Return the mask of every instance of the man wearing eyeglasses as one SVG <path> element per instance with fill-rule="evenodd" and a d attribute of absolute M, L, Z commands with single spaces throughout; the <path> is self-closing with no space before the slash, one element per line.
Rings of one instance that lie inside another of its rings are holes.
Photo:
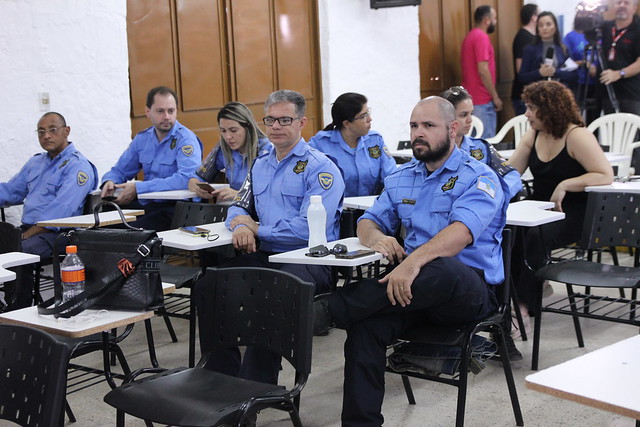
<path fill-rule="evenodd" d="M 458 149 L 454 141 L 458 126 L 453 105 L 445 99 L 435 96 L 421 100 L 412 111 L 410 121 L 412 148 L 416 161 L 403 165 L 385 179 L 385 189 L 375 203 L 359 220 L 357 234 L 361 243 L 379 252 L 397 267 L 379 280 L 373 279 L 362 281 L 354 286 L 342 287 L 329 296 L 326 315 L 348 332 L 344 350 L 345 358 L 342 426 L 378 426 L 383 424 L 382 408 L 387 346 L 392 344 L 401 332 L 410 326 L 422 324 L 460 325 L 482 319 L 496 310 L 497 302 L 493 288 L 504 280 L 501 243 L 508 202 L 505 192 L 506 187 L 491 168 Z M 401 225 L 407 230 L 403 248 L 394 236 Z"/>
<path fill-rule="evenodd" d="M 86 159 L 68 139 L 71 130 L 62 115 L 56 112 L 48 112 L 42 116 L 38 122 L 36 132 L 40 145 L 46 151 L 32 157 L 15 176 L 5 183 L 0 183 L 0 205 L 13 205 L 23 203 L 22 230 L 22 251 L 38 255 L 45 259 L 51 256 L 59 228 L 43 228 L 35 225 L 40 221 L 77 215 L 81 214 L 85 199 L 90 192 L 97 187 L 97 172 L 93 164 Z M 21 287 L 13 308 L 29 306 L 31 302 L 31 293 L 33 285 L 33 275 L 28 275 Z M 63 249 L 65 243 L 62 238 L 58 247 Z"/>
<path fill-rule="evenodd" d="M 265 104 L 265 115 L 263 122 L 266 126 L 266 134 L 275 149 L 258 156 L 227 215 L 226 225 L 233 233 L 233 246 L 244 254 L 225 264 L 224 267 L 266 267 L 288 272 L 316 286 L 316 293 L 329 292 L 333 284 L 330 267 L 315 265 L 271 263 L 267 260 L 270 255 L 306 247 L 308 243 L 307 209 L 312 195 L 320 195 L 327 214 L 326 235 L 328 241 L 338 240 L 339 236 L 339 223 L 345 186 L 340 170 L 328 157 L 308 145 L 302 137 L 302 130 L 307 121 L 305 114 L 305 99 L 301 94 L 290 90 L 279 90 L 270 95 Z M 241 364 L 238 348 L 217 352 L 214 361 L 217 371 L 251 380 L 276 384 L 280 367 L 280 356 L 263 349 L 256 351 L 250 347 L 246 350 Z M 210 322 L 207 318 L 207 307 L 203 306 L 205 278 L 196 283 L 195 296 L 199 314 L 201 347 L 203 354 L 210 350 L 211 334 L 207 333 Z"/>
<path fill-rule="evenodd" d="M 196 169 L 200 166 L 202 158 L 202 144 L 195 134 L 177 121 L 177 109 L 178 99 L 176 93 L 168 87 L 161 86 L 151 89 L 147 95 L 145 113 L 153 125 L 135 136 L 130 145 L 112 169 L 102 177 L 102 198 L 114 196 L 117 188 L 121 190 L 114 202 L 124 207 L 145 209 L 145 214 L 134 222 L 134 226 L 161 231 L 170 227 L 176 201 L 160 200 L 138 200 L 138 194 L 160 191 L 182 190 L 187 188 L 189 179 L 193 177 Z M 144 181 L 128 181 L 135 177 L 141 169 L 144 174 Z"/>

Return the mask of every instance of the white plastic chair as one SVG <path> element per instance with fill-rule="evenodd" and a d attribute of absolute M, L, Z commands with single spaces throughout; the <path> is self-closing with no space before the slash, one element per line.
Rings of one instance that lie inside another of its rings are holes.
<path fill-rule="evenodd" d="M 514 143 L 516 148 L 524 133 L 529 129 L 529 123 L 527 118 L 523 115 L 519 115 L 514 117 L 507 121 L 495 136 L 490 138 L 486 138 L 487 141 L 492 144 L 497 144 L 501 142 L 512 128 L 514 131 Z"/>
<path fill-rule="evenodd" d="M 640 116 L 629 113 L 614 113 L 602 116 L 592 122 L 587 128 L 592 133 L 598 130 L 598 139 L 600 144 L 609 146 L 612 153 L 620 153 L 632 158 L 633 149 L 640 146 L 640 141 L 635 141 L 637 133 L 640 128 Z M 626 176 L 630 174 L 630 160 L 624 164 L 619 164 L 618 176 Z"/>
<path fill-rule="evenodd" d="M 481 138 L 484 130 L 484 125 L 480 118 L 477 117 L 472 115 L 472 125 L 467 135 L 472 137 Z"/>

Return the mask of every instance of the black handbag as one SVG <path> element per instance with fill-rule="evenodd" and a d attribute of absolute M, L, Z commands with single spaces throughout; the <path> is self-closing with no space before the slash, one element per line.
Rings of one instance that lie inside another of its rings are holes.
<path fill-rule="evenodd" d="M 78 254 L 85 267 L 85 291 L 62 304 L 62 287 L 60 277 L 60 259 L 54 246 L 53 268 L 54 276 L 54 297 L 38 305 L 38 313 L 61 317 L 71 317 L 88 308 L 99 308 L 130 311 L 146 311 L 158 309 L 163 306 L 163 294 L 159 266 L 161 259 L 161 240 L 153 230 L 147 230 L 131 227 L 126 221 L 120 208 L 112 202 L 102 202 L 94 208 L 95 225 L 87 229 L 75 229 L 66 233 L 70 245 L 77 245 Z M 115 206 L 126 228 L 120 229 L 100 229 L 98 214 L 102 206 L 107 204 Z"/>

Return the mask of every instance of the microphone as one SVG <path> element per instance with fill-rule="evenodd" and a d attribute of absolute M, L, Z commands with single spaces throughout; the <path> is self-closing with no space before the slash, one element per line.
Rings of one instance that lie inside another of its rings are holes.
<path fill-rule="evenodd" d="M 555 49 L 551 46 L 547 48 L 545 56 L 544 63 L 545 65 L 552 66 L 553 64 L 554 50 Z M 546 78 L 548 79 L 546 80 L 551 80 L 551 76 L 550 76 Z"/>

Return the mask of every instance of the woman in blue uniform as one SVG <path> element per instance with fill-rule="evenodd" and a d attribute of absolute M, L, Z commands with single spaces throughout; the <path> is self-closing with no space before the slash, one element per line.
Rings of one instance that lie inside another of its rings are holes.
<path fill-rule="evenodd" d="M 266 136 L 257 125 L 251 112 L 244 104 L 237 102 L 229 102 L 218 112 L 217 119 L 221 135 L 219 143 L 210 153 L 196 172 L 197 177 L 191 178 L 188 187 L 191 191 L 196 192 L 198 196 L 204 199 L 216 198 L 217 202 L 233 200 L 241 187 L 255 158 L 261 153 L 270 151 L 272 147 Z M 200 182 L 212 182 L 223 168 L 230 187 L 209 192 L 196 185 Z"/>
<path fill-rule="evenodd" d="M 455 86 L 441 93 L 441 97 L 445 98 L 453 104 L 456 114 L 456 120 L 460 123 L 456 137 L 456 145 L 463 151 L 469 154 L 476 159 L 486 164 L 496 171 L 501 178 L 505 181 L 509 189 L 509 197 L 510 199 L 517 195 L 522 188 L 522 183 L 520 174 L 513 168 L 504 164 L 506 161 L 500 157 L 495 149 L 485 140 L 468 136 L 472 123 L 473 103 L 471 95 L 461 86 Z"/>
<path fill-rule="evenodd" d="M 367 98 L 363 95 L 355 93 L 344 93 L 335 100 L 331 109 L 332 121 L 325 129 L 317 133 L 309 142 L 311 146 L 328 155 L 339 167 L 342 171 L 344 176 L 346 197 L 372 195 L 380 194 L 385 177 L 396 170 L 396 162 L 390 155 L 382 137 L 377 131 L 371 131 L 371 111 L 367 103 Z"/>

